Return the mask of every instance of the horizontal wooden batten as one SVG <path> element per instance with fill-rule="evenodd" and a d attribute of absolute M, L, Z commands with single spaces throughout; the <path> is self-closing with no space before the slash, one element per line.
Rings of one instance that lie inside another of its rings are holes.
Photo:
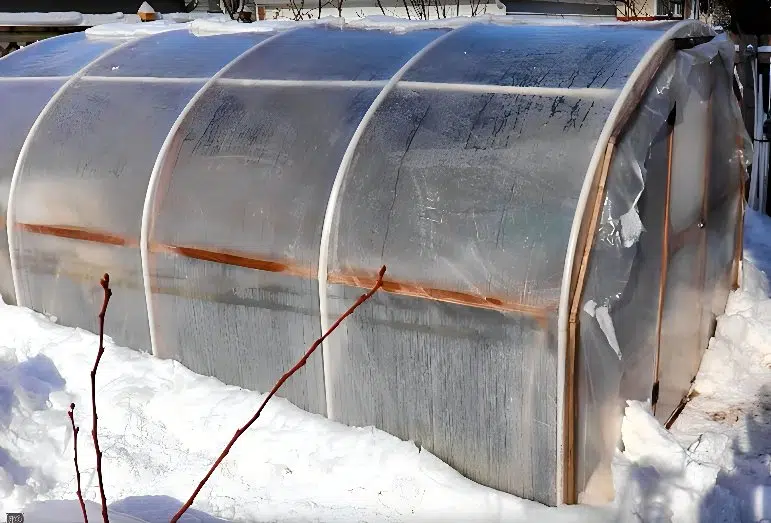
<path fill-rule="evenodd" d="M 558 304 L 556 301 L 540 307 L 504 299 L 430 287 L 415 284 L 384 280 L 382 290 L 388 293 L 502 312 L 518 313 L 535 318 L 544 324 L 548 318 L 556 313 Z M 188 258 L 309 279 L 316 279 L 317 269 L 308 265 L 303 265 L 287 260 L 270 260 L 256 257 L 248 253 L 226 250 L 216 250 L 187 246 L 178 246 L 159 243 L 152 243 L 149 247 L 150 252 L 178 255 Z M 124 247 L 138 247 L 138 240 L 104 232 L 70 226 L 17 223 L 16 228 L 30 233 Z M 345 272 L 328 275 L 328 283 L 363 289 L 371 288 L 376 280 L 373 275 L 361 273 Z"/>
<path fill-rule="evenodd" d="M 65 226 L 34 224 L 16 222 L 15 227 L 26 232 L 50 236 L 105 244 L 117 246 L 134 247 L 138 247 L 139 241 L 118 235 L 75 226 Z"/>

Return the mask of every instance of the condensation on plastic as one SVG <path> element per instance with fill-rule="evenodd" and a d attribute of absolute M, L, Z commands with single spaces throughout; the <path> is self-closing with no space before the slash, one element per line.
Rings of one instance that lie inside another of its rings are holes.
<path fill-rule="evenodd" d="M 156 354 L 177 359 L 197 372 L 212 375 L 258 390 L 266 391 L 321 333 L 317 276 L 320 240 L 328 199 L 343 155 L 359 123 L 382 87 L 346 85 L 344 81 L 387 79 L 424 46 L 445 32 L 436 30 L 398 35 L 317 28 L 296 30 L 277 37 L 232 66 L 223 79 L 239 76 L 273 79 L 322 79 L 343 81 L 335 85 L 244 85 L 215 81 L 184 120 L 177 134 L 177 145 L 166 162 L 171 167 L 161 179 L 150 243 L 169 247 L 164 254 L 152 253 L 152 278 L 159 281 L 152 297 L 155 314 Z M 326 414 L 322 360 L 316 357 L 280 394 L 306 410 Z M 228 265 L 195 262 L 181 255 L 179 247 L 204 249 L 293 266 L 301 275 L 272 274 Z M 192 332 L 222 332 L 223 325 L 229 325 L 230 347 L 223 349 L 221 335 L 190 340 L 190 348 L 183 348 Z M 337 47 L 345 48 L 346 60 L 334 60 Z M 220 293 L 200 293 L 201 280 L 205 288 L 220 289 Z M 234 316 L 232 303 L 241 303 Z M 244 366 L 245 358 L 257 363 Z"/>
<path fill-rule="evenodd" d="M 575 200 L 584 178 L 575 165 L 588 165 L 594 139 L 600 132 L 613 101 L 424 91 L 397 88 L 377 110 L 355 153 L 341 192 L 340 206 L 332 232 L 329 272 L 358 273 L 386 264 L 390 280 L 556 309 L 564 263 L 564 253 L 575 209 Z M 553 136 L 560 136 L 560 148 L 554 150 Z"/>
<path fill-rule="evenodd" d="M 333 27 L 317 26 L 313 28 L 302 28 L 294 31 L 244 58 L 227 71 L 223 78 L 237 78 L 270 80 L 355 81 L 387 81 L 397 72 L 399 68 L 430 42 L 447 31 L 446 29 L 435 29 L 396 35 L 388 32 L 350 29 L 342 30 Z"/>
<path fill-rule="evenodd" d="M 659 381 L 658 418 L 666 420 L 685 396 L 712 331 L 715 316 L 723 311 L 729 288 L 739 212 L 738 190 L 745 145 L 736 141 L 744 129 L 731 89 L 733 45 L 720 35 L 708 43 L 676 53 L 674 60 L 661 69 L 616 147 L 610 167 L 602 211 L 589 263 L 579 317 L 580 336 L 577 348 L 576 479 L 581 502 L 605 502 L 614 495 L 609 468 L 620 434 L 620 422 L 625 399 L 650 401 L 657 375 Z M 669 238 L 660 343 L 658 338 L 659 282 L 663 276 L 662 257 L 667 234 Z M 669 222 L 664 222 L 670 131 L 673 135 Z M 709 190 L 708 218 L 701 216 L 705 183 Z M 674 108 L 676 116 L 673 131 L 666 120 Z"/>
<path fill-rule="evenodd" d="M 0 81 L 0 99 L 3 105 L 2 116 L 3 138 L 0 142 L 0 296 L 5 304 L 16 304 L 16 297 L 13 283 L 6 226 L 7 206 L 11 182 L 18 156 L 27 135 L 35 120 L 45 105 L 64 82 L 63 78 L 49 81 L 29 83 L 16 81 L 4 82 Z"/>
<path fill-rule="evenodd" d="M 384 100 L 361 137 L 341 189 L 332 225 L 328 268 L 330 275 L 362 274 L 385 263 L 390 281 L 459 293 L 518 306 L 543 308 L 543 317 L 451 305 L 418 298 L 381 295 L 359 315 L 328 339 L 325 356 L 329 409 L 335 419 L 354 425 L 374 425 L 405 439 L 413 439 L 475 481 L 551 505 L 557 497 L 557 371 L 556 314 L 567 242 L 584 176 L 597 140 L 615 100 L 611 90 L 606 98 L 589 99 L 524 95 L 429 91 L 413 83 L 398 87 Z M 404 81 L 569 87 L 622 86 L 644 49 L 651 45 L 657 33 L 633 30 L 623 42 L 612 37 L 612 52 L 591 37 L 591 28 L 548 28 L 542 39 L 533 28 L 472 25 L 440 42 L 405 74 Z M 354 292 L 329 285 L 330 322 Z M 551 46 L 569 35 L 573 44 L 569 61 Z M 588 77 L 570 68 L 578 60 L 593 73 Z"/>
<path fill-rule="evenodd" d="M 37 311 L 54 313 L 65 324 L 97 330 L 96 315 L 101 303 L 99 280 L 105 271 L 111 275 L 114 294 L 106 324 L 106 332 L 120 344 L 149 351 L 151 347 L 138 244 L 143 204 L 151 171 L 161 145 L 177 115 L 200 86 L 196 84 L 99 83 L 76 81 L 46 116 L 32 141 L 16 188 L 15 224 L 42 225 L 113 235 L 127 245 L 112 245 L 81 239 L 65 239 L 24 229 L 16 230 L 20 276 L 19 301 Z"/>
<path fill-rule="evenodd" d="M 203 45 L 198 38 L 185 31 L 143 38 L 90 65 L 85 76 L 68 86 L 32 136 L 17 185 L 14 221 L 20 284 L 17 290 L 20 302 L 37 310 L 54 314 L 62 323 L 97 330 L 97 315 L 102 299 L 99 278 L 107 271 L 111 276 L 114 292 L 105 330 L 117 343 L 150 352 L 149 327 L 139 247 L 142 210 L 151 172 L 161 146 L 176 118 L 205 81 L 144 83 L 143 76 L 209 76 L 264 36 L 233 36 L 209 37 L 209 52 L 194 53 L 177 61 L 169 50 L 178 44 L 195 50 Z M 119 76 L 141 76 L 114 82 L 94 81 L 91 76 Z M 106 243 L 94 241 L 93 233 L 113 239 Z M 79 45 L 90 50 L 91 40 Z"/>
<path fill-rule="evenodd" d="M 453 35 L 427 53 L 417 65 L 405 74 L 404 81 L 571 88 L 600 88 L 615 89 L 623 87 L 631 71 L 645 52 L 661 34 L 661 28 L 590 26 L 518 26 L 493 24 L 472 24 Z"/>
<path fill-rule="evenodd" d="M 20 150 L 29 131 L 43 108 L 66 80 L 65 76 L 75 73 L 99 55 L 114 46 L 114 42 L 88 42 L 82 33 L 74 33 L 34 43 L 14 52 L 0 60 L 0 100 L 2 104 L 2 139 L 0 143 L 0 230 L 0 296 L 5 303 L 16 304 L 16 297 L 12 278 L 7 233 L 5 222 L 11 181 Z M 24 77 L 36 77 L 36 81 L 20 80 Z"/>
<path fill-rule="evenodd" d="M 553 505 L 556 501 L 556 364 L 556 313 L 542 322 L 520 314 L 476 309 L 417 298 L 379 293 L 333 334 L 331 373 L 327 375 L 338 420 L 360 426 L 373 425 L 431 451 L 469 478 L 488 486 Z M 340 315 L 358 295 L 358 290 L 331 284 L 329 288 L 330 315 Z"/>

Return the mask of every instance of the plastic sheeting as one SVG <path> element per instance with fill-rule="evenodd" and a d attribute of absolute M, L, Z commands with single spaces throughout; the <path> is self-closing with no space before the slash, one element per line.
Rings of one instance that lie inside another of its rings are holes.
<path fill-rule="evenodd" d="M 630 77 L 670 24 L 520 26 L 507 19 L 417 28 L 404 32 L 297 24 L 271 32 L 204 36 L 181 29 L 134 39 L 94 39 L 78 34 L 45 41 L 0 60 L 0 94 L 11 109 L 0 124 L 11 139 L 0 143 L 0 181 L 9 197 L 10 252 L 0 258 L 0 293 L 68 324 L 94 330 L 101 297 L 98 278 L 109 271 L 115 291 L 105 328 L 115 341 L 168 358 L 232 384 L 265 391 L 360 293 L 384 263 L 389 286 L 350 318 L 280 393 L 301 407 L 353 425 L 374 425 L 429 450 L 477 482 L 549 504 L 560 503 L 563 478 L 574 473 L 580 490 L 608 489 L 607 465 L 616 441 L 622 399 L 648 399 L 654 382 L 660 380 L 659 415 L 681 400 L 730 287 L 741 208 L 737 180 L 721 173 L 740 171 L 729 80 L 718 74 L 731 60 L 716 43 L 680 52 L 663 66 L 616 148 L 581 305 L 577 374 L 575 463 L 562 463 L 561 317 L 566 254 L 588 168 L 615 108 Z M 707 35 L 707 27 L 685 22 L 681 35 Z M 674 135 L 666 120 L 677 105 Z M 664 293 L 650 284 L 666 275 Z M 669 149 L 675 153 L 669 184 Z M 698 129 L 712 126 L 710 140 Z"/>
<path fill-rule="evenodd" d="M 654 402 L 658 419 L 666 422 L 687 395 L 714 327 L 714 319 L 723 310 L 733 275 L 741 213 L 741 188 L 744 130 L 732 92 L 733 44 L 720 36 L 710 42 L 680 52 L 660 71 L 616 147 L 609 173 L 602 211 L 590 257 L 580 316 L 580 336 L 577 348 L 576 481 L 583 502 L 601 502 L 613 497 L 609 466 L 620 435 L 620 422 L 625 399 Z"/>

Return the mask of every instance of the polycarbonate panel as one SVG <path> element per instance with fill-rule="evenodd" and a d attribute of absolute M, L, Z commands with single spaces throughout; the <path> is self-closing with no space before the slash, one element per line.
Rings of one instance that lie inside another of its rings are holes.
<path fill-rule="evenodd" d="M 738 217 L 740 192 L 736 191 L 733 195 L 724 197 L 723 202 L 709 209 L 706 230 L 706 259 L 703 292 L 702 330 L 700 337 L 700 347 L 702 351 L 708 346 L 709 340 L 714 333 L 717 317 L 723 314 L 732 283 L 731 279 L 736 248 L 736 233 Z"/>
<path fill-rule="evenodd" d="M 405 75 L 405 81 L 573 88 L 621 88 L 645 51 L 661 34 L 661 25 L 652 29 L 641 27 L 510 25 L 482 24 L 478 23 L 462 28 L 425 54 L 412 70 Z"/>
<path fill-rule="evenodd" d="M 468 294 L 476 298 L 514 302 L 557 309 L 568 237 L 585 171 L 597 139 L 613 101 L 452 92 L 420 91 L 398 88 L 388 96 L 363 134 L 342 187 L 331 239 L 329 273 L 356 273 L 376 271 L 383 263 L 388 266 L 388 280 Z"/>
<path fill-rule="evenodd" d="M 229 62 L 246 50 L 269 37 L 271 33 L 255 34 L 232 34 L 209 36 L 198 36 L 185 29 L 165 32 L 152 36 L 139 39 L 101 61 L 89 70 L 88 74 L 94 76 L 121 77 L 164 77 L 205 78 L 214 75 Z"/>
<path fill-rule="evenodd" d="M 20 269 L 20 283 L 19 296 L 21 303 L 37 311 L 54 315 L 59 324 L 78 327 L 93 332 L 98 332 L 98 316 L 103 300 L 103 291 L 100 285 L 100 280 L 105 272 L 109 273 L 113 292 L 105 322 L 105 333 L 117 343 L 138 350 L 150 352 L 148 329 L 147 308 L 141 306 L 145 300 L 142 285 L 142 271 L 137 245 L 121 246 L 41 234 L 27 230 L 17 232 L 17 262 Z"/>
<path fill-rule="evenodd" d="M 150 250 L 178 253 L 160 256 L 153 253 L 151 272 L 154 281 L 168 273 L 177 275 L 153 297 L 157 354 L 178 359 L 233 384 L 266 391 L 288 366 L 321 332 L 316 278 L 320 239 L 328 198 L 344 153 L 357 127 L 382 87 L 363 88 L 334 85 L 327 87 L 255 86 L 216 82 L 183 122 L 159 182 Z M 248 78 L 332 80 L 387 79 L 443 30 L 396 35 L 383 32 L 345 31 L 318 28 L 294 30 L 258 48 L 227 72 L 228 78 Z M 232 369 L 233 363 L 217 357 L 215 345 L 197 343 L 188 350 L 181 348 L 186 338 L 178 333 L 193 330 L 202 309 L 220 315 L 229 309 L 208 295 L 187 299 L 182 306 L 165 295 L 191 294 L 199 278 L 195 263 L 183 256 L 246 266 L 252 269 L 230 267 L 217 283 L 226 295 L 261 297 L 267 293 L 270 299 L 254 299 L 247 304 L 235 330 L 238 344 L 258 356 L 264 348 L 249 336 L 255 327 L 275 325 L 278 320 L 293 325 L 280 331 L 282 340 L 271 344 L 283 353 L 255 368 Z M 294 389 L 283 392 L 294 403 L 316 412 L 327 412 L 324 398 L 318 394 L 318 384 L 323 384 L 322 368 L 308 367 Z M 168 307 L 186 307 L 178 313 L 186 321 L 175 326 L 160 319 L 172 312 Z M 345 49 L 345 60 L 329 60 L 339 46 Z M 301 46 L 301 54 L 293 51 L 295 45 Z M 258 271 L 288 273 L 272 275 Z"/>
<path fill-rule="evenodd" d="M 169 254 L 154 254 L 152 258 L 154 317 L 156 325 L 158 356 L 175 358 L 193 371 L 253 390 L 266 392 L 284 372 L 293 366 L 319 335 L 318 302 L 318 285 L 316 281 Z M 306 363 L 305 367 L 282 386 L 279 395 L 288 398 L 299 407 L 318 414 L 326 415 L 322 356 L 320 351 Z"/>
<path fill-rule="evenodd" d="M 177 256 L 160 257 L 154 253 L 151 274 L 154 281 L 168 274 L 176 275 L 154 292 L 156 351 L 229 383 L 265 391 L 321 333 L 317 276 L 320 236 L 328 199 L 343 155 L 358 124 L 379 92 L 380 88 L 296 88 L 215 84 L 199 101 L 182 124 L 158 187 L 151 249 L 178 252 L 182 246 L 190 256 L 230 263 L 242 263 L 253 269 L 228 267 L 221 276 L 214 267 Z M 230 310 L 221 298 L 195 294 L 203 269 L 219 275 L 210 286 L 228 297 L 231 293 L 245 300 L 241 314 L 234 316 L 233 344 L 244 348 L 260 365 L 256 367 L 243 366 L 219 356 L 218 344 L 198 342 L 183 348 L 187 338 L 179 333 L 196 330 L 203 310 L 219 318 Z M 295 380 L 295 385 L 280 392 L 300 407 L 325 414 L 322 367 L 310 365 Z M 276 340 L 268 345 L 264 336 L 252 334 L 259 328 L 275 331 Z M 193 292 L 193 297 L 181 302 L 165 296 Z M 177 314 L 177 324 L 161 320 L 170 314 Z M 289 273 L 274 275 L 254 269 Z M 274 350 L 270 359 L 259 357 Z M 241 261 L 233 262 L 229 257 L 238 256 Z"/>
<path fill-rule="evenodd" d="M 326 376 L 332 403 L 330 412 L 335 420 L 358 426 L 373 425 L 428 450 L 476 482 L 551 505 L 556 504 L 557 383 L 556 314 L 541 320 L 514 313 L 505 313 L 380 292 L 345 322 L 330 338 L 326 355 L 328 372 Z M 329 289 L 330 321 L 345 311 L 363 291 L 333 284 Z"/>
<path fill-rule="evenodd" d="M 360 81 L 379 80 L 388 80 L 398 71 L 400 67 L 430 42 L 444 33 L 446 29 L 412 31 L 399 35 L 384 31 L 372 30 L 358 30 L 319 26 L 312 28 L 304 28 L 288 32 L 243 59 L 225 74 L 225 78 L 292 80 L 356 80 Z"/>
<path fill-rule="evenodd" d="M 662 421 L 666 421 L 689 391 L 692 380 L 696 375 L 703 351 L 701 336 L 701 327 L 703 299 L 702 260 L 701 230 L 699 234 L 670 256 L 662 317 L 659 368 L 659 395 L 655 416 Z"/>
<path fill-rule="evenodd" d="M 7 206 L 11 181 L 19 153 L 30 129 L 44 106 L 65 81 L 57 80 L 34 82 L 18 81 L 0 82 L 0 99 L 4 107 L 0 125 L 0 133 L 3 138 L 0 142 L 0 297 L 5 303 L 16 304 L 16 299 L 13 284 L 6 226 Z"/>
<path fill-rule="evenodd" d="M 680 232 L 702 219 L 702 208 L 707 172 L 711 164 L 710 142 L 712 118 L 710 98 L 712 79 L 713 75 L 709 63 L 689 64 L 687 54 L 680 61 L 688 63 L 690 72 L 687 83 L 677 84 L 677 109 L 673 149 L 672 169 L 677 175 L 672 177 L 670 208 L 670 219 L 673 232 Z"/>
<path fill-rule="evenodd" d="M 733 96 L 733 87 L 732 78 L 728 77 L 721 71 L 727 67 L 725 62 L 719 55 L 713 62 L 713 84 L 711 110 L 712 124 L 712 135 L 710 145 L 710 174 L 708 188 L 708 198 L 710 207 L 719 206 L 723 199 L 732 195 L 740 189 L 741 178 L 745 172 L 741 160 L 741 153 L 742 129 L 736 124 L 738 116 L 734 112 L 738 109 L 734 105 L 723 103 L 726 98 Z"/>
<path fill-rule="evenodd" d="M 0 60 L 0 77 L 29 77 L 66 76 L 74 74 L 93 61 L 100 55 L 121 42 L 120 40 L 99 39 L 89 38 L 83 31 L 46 39 L 30 45 L 12 53 Z"/>
<path fill-rule="evenodd" d="M 138 245 L 143 205 L 151 172 L 160 148 L 172 124 L 201 84 L 98 83 L 78 81 L 65 92 L 44 118 L 37 133 L 33 135 L 15 195 L 15 221 L 19 230 L 16 242 L 20 252 L 21 294 L 23 305 L 62 317 L 63 324 L 92 329 L 94 312 L 102 300 L 91 291 L 99 286 L 99 275 L 110 272 L 116 297 L 111 304 L 107 332 L 117 343 L 144 350 L 150 350 L 149 334 Z M 71 271 L 91 275 L 85 279 L 72 276 Z M 48 260 L 45 264 L 36 263 L 37 258 Z M 61 240 L 57 235 L 75 239 Z"/>
<path fill-rule="evenodd" d="M 321 229 L 330 190 L 346 148 L 358 124 L 380 89 L 255 87 L 214 85 L 198 102 L 180 127 L 177 143 L 168 162 L 172 168 L 159 183 L 164 188 L 155 205 L 159 209 L 154 224 L 153 241 L 176 245 L 203 247 L 247 253 L 268 260 L 288 260 L 311 271 L 317 264 Z"/>

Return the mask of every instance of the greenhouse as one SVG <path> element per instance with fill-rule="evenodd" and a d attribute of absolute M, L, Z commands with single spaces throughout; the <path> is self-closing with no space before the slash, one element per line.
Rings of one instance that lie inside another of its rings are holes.
<path fill-rule="evenodd" d="M 0 290 L 3 300 L 55 316 L 60 323 L 95 331 L 101 299 L 100 275 L 109 272 L 114 290 L 105 330 L 117 343 L 180 362 L 192 370 L 246 388 L 265 392 L 388 266 L 384 288 L 345 322 L 280 393 L 300 408 L 355 426 L 375 426 L 428 450 L 475 482 L 547 504 L 603 502 L 613 495 L 610 467 L 626 399 L 649 400 L 662 422 L 677 414 L 740 268 L 746 140 L 733 89 L 733 43 L 699 22 L 610 24 L 522 22 L 511 16 L 403 25 L 398 29 L 349 23 L 265 24 L 261 31 L 201 35 L 186 26 L 154 34 L 110 36 L 76 33 L 41 41 L 1 59 L 0 180 L 5 226 L 0 245 Z"/>

